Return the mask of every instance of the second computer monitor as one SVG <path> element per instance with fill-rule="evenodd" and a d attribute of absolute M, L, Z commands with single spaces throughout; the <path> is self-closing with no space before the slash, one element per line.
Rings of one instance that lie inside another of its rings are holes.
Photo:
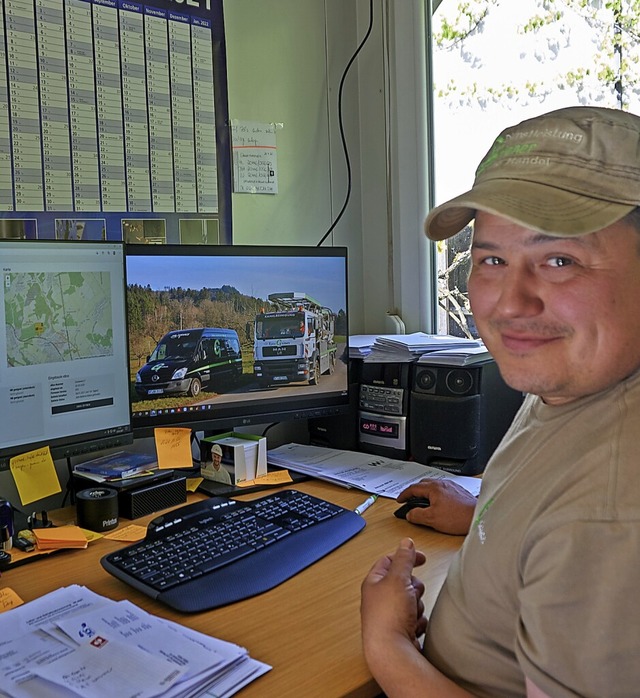
<path fill-rule="evenodd" d="M 255 246 L 206 246 L 128 245 L 126 259 L 132 419 L 133 431 L 140 436 L 150 435 L 154 427 L 183 425 L 196 429 L 229 429 L 239 426 L 335 414 L 348 411 L 348 364 L 344 357 L 348 336 L 347 261 L 346 248 Z"/>

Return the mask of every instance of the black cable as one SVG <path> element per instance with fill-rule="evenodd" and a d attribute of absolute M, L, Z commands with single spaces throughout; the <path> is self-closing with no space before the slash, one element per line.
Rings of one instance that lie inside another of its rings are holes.
<path fill-rule="evenodd" d="M 340 135 L 347 169 L 347 179 L 348 177 L 346 196 L 342 207 L 339 213 L 329 228 L 317 244 L 318 248 L 324 242 L 334 229 L 344 213 L 348 204 L 350 198 L 352 186 L 352 176 L 351 165 L 344 130 L 342 108 L 342 99 L 343 89 L 347 74 L 358 55 L 370 36 L 373 26 L 373 0 L 370 0 L 369 7 L 369 25 L 364 37 L 349 61 L 341 77 L 338 95 L 338 114 Z"/>

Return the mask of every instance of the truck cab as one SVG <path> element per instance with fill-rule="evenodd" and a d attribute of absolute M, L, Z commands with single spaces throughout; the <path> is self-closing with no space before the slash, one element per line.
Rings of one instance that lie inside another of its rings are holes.
<path fill-rule="evenodd" d="M 333 373 L 337 356 L 337 346 L 334 340 L 335 314 L 304 293 L 276 293 L 269 295 L 269 300 L 283 309 L 259 313 L 255 320 L 254 357 L 254 375 L 260 387 L 297 382 L 306 382 L 310 385 L 317 385 L 323 373 Z"/>

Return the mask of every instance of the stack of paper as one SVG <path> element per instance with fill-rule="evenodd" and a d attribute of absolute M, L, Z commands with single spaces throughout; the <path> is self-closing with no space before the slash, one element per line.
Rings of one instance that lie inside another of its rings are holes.
<path fill-rule="evenodd" d="M 10 698 L 39 698 L 43 696 L 73 698 L 111 698 L 115 696 L 135 696 L 139 698 L 189 698 L 197 696 L 230 697 L 272 667 L 252 659 L 244 648 L 207 636 L 175 623 L 153 616 L 128 601 L 116 602 L 96 594 L 84 587 L 75 585 L 60 589 L 32 602 L 6 612 L 0 616 L 0 692 Z"/>
<path fill-rule="evenodd" d="M 461 338 L 448 335 L 436 335 L 419 332 L 405 335 L 381 335 L 377 337 L 368 356 L 365 358 L 365 362 L 407 362 L 414 361 L 426 353 L 446 349 L 474 348 L 480 346 L 478 340 Z"/>
<path fill-rule="evenodd" d="M 475 495 L 479 493 L 481 481 L 477 478 L 453 475 L 445 471 L 415 462 L 398 460 L 364 453 L 291 443 L 268 451 L 268 463 L 343 486 L 357 488 L 383 497 L 394 498 L 408 486 L 425 478 L 451 479 Z"/>
<path fill-rule="evenodd" d="M 348 340 L 348 352 L 349 358 L 357 358 L 364 359 L 371 351 L 372 347 L 375 342 L 377 335 L 351 335 Z"/>
<path fill-rule="evenodd" d="M 74 549 L 78 548 L 82 549 L 87 548 L 88 542 L 81 528 L 74 525 L 67 525 L 58 527 L 37 528 L 33 529 L 33 532 L 38 550 L 44 551 L 70 548 Z"/>
<path fill-rule="evenodd" d="M 421 356 L 417 363 L 424 364 L 432 364 L 465 366 L 484 361 L 491 358 L 491 354 L 480 341 L 476 347 L 466 347 L 450 348 L 427 353 Z"/>

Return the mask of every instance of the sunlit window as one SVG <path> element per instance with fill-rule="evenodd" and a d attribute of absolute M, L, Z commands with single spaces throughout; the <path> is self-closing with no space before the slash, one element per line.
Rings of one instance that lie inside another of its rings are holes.
<path fill-rule="evenodd" d="M 434 14 L 433 59 L 436 204 L 465 191 L 472 185 L 475 168 L 501 129 L 544 112 L 571 105 L 593 105 L 624 109 L 640 114 L 640 13 L 637 1 L 606 2 L 598 0 L 442 0 Z M 476 336 L 467 298 L 468 251 L 473 227 L 469 227 L 449 242 L 438 243 L 438 332 L 466 336 Z"/>

